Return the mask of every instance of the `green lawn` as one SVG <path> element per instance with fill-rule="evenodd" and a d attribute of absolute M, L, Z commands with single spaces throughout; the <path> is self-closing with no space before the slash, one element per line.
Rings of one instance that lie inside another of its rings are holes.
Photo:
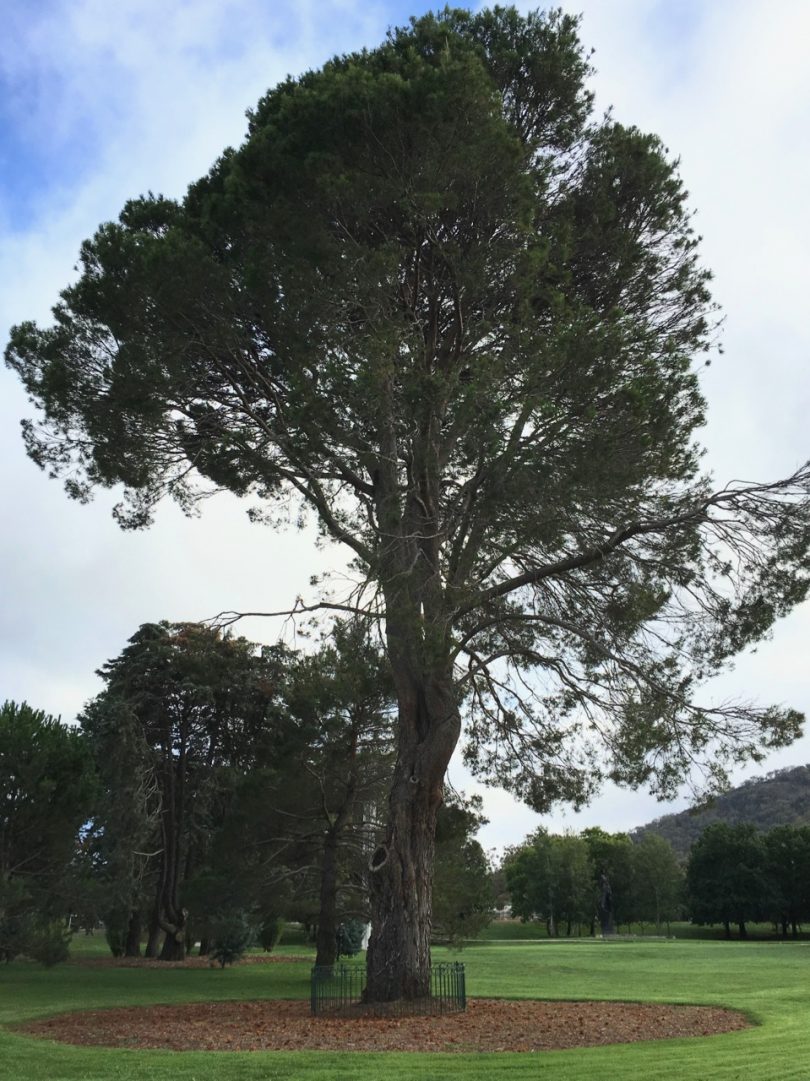
<path fill-rule="evenodd" d="M 488 942 L 463 950 L 470 994 L 483 996 L 633 1000 L 724 1004 L 747 1010 L 760 1024 L 744 1032 L 707 1038 L 533 1054 L 426 1055 L 341 1053 L 174 1053 L 74 1048 L 24 1037 L 0 1028 L 0 1078 L 27 1081 L 275 1081 L 286 1079 L 365 1081 L 421 1081 L 458 1078 L 473 1081 L 558 1081 L 652 1081 L 807 1081 L 810 1076 L 810 945 L 803 943 L 672 941 L 623 941 L 606 943 L 582 940 L 574 942 Z M 271 997 L 307 997 L 309 964 L 239 967 L 223 971 L 203 969 L 175 970 L 94 968 L 66 965 L 49 970 L 22 962 L 0 967 L 0 1025 L 68 1009 L 129 1004 Z M 302 953 L 301 946 L 286 946 L 279 952 Z M 76 941 L 82 952 L 98 947 Z M 446 959 L 448 951 L 436 950 L 436 960 Z"/>

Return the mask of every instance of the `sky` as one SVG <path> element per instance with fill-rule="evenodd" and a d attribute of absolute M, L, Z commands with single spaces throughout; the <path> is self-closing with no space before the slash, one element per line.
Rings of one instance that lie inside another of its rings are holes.
<path fill-rule="evenodd" d="M 0 46 L 0 340 L 5 343 L 9 326 L 30 318 L 46 323 L 59 291 L 73 278 L 79 245 L 103 221 L 115 218 L 127 199 L 149 190 L 177 197 L 245 132 L 245 111 L 283 77 L 317 67 L 334 54 L 380 43 L 387 29 L 432 5 L 350 0 L 89 0 L 6 0 Z M 658 134 L 681 162 L 706 265 L 714 271 L 714 295 L 724 310 L 723 352 L 702 375 L 709 417 L 703 436 L 707 465 L 722 483 L 734 478 L 766 480 L 786 475 L 810 456 L 810 325 L 807 296 L 810 278 L 810 4 L 799 0 L 580 0 L 562 7 L 581 16 L 581 39 L 594 50 L 596 109 L 612 108 L 618 120 Z M 289 606 L 314 572 L 341 563 L 336 552 L 319 550 L 313 529 L 278 533 L 249 523 L 241 502 L 225 495 L 208 502 L 200 519 L 187 519 L 171 504 L 162 508 L 152 529 L 124 534 L 109 515 L 116 494 L 103 492 L 89 507 L 75 504 L 24 455 L 18 421 L 35 413 L 11 371 L 0 372 L 0 699 L 25 700 L 70 722 L 101 686 L 95 672 L 144 621 L 205 619 L 222 610 L 273 610 Z M 450 777 L 459 788 L 481 792 L 490 821 L 479 836 L 486 848 L 501 849 L 536 828 L 626 830 L 688 804 L 689 793 L 666 805 L 645 794 L 609 788 L 584 812 L 537 816 L 500 790 L 482 789 L 453 761 Z M 736 694 L 810 711 L 810 607 L 805 606 L 777 625 L 771 641 L 738 660 L 735 671 L 704 691 L 704 700 Z M 810 760 L 810 733 L 797 743 L 734 775 L 737 781 Z M 256 619 L 240 624 L 240 632 L 257 641 L 296 640 L 294 628 Z"/>

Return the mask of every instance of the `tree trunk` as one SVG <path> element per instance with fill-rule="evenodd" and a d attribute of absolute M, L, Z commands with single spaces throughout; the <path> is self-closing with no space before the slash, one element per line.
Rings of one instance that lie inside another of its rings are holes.
<path fill-rule="evenodd" d="M 148 939 L 145 951 L 145 957 L 154 959 L 158 957 L 161 931 L 156 907 L 150 919 Z"/>
<path fill-rule="evenodd" d="M 374 852 L 369 865 L 371 894 L 372 928 L 367 954 L 367 983 L 365 997 L 370 1003 L 427 997 L 430 992 L 430 953 L 432 886 L 436 820 L 441 801 L 445 773 L 460 733 L 460 718 L 449 674 L 420 682 L 404 677 L 393 665 L 399 703 L 399 741 L 389 806 L 389 821 L 384 841 Z"/>
<path fill-rule="evenodd" d="M 181 961 L 185 959 L 186 954 L 185 931 L 185 922 L 173 930 L 167 929 L 159 959 L 163 961 Z"/>
<path fill-rule="evenodd" d="M 343 797 L 334 815 L 330 814 L 324 797 L 324 813 L 328 824 L 323 845 L 321 869 L 318 924 L 316 940 L 316 965 L 333 965 L 338 958 L 337 938 L 338 928 L 338 856 L 344 840 L 344 832 L 353 817 L 358 779 L 358 736 L 362 723 L 359 707 L 352 712 L 352 725 L 348 750 L 349 770 Z"/>
<path fill-rule="evenodd" d="M 337 961 L 337 861 L 338 837 L 331 829 L 326 836 L 323 850 L 320 889 L 320 898 L 319 917 L 316 941 L 317 950 L 315 965 L 331 966 Z"/>
<path fill-rule="evenodd" d="M 726 920 L 722 922 L 725 932 L 725 936 L 727 939 L 731 939 L 730 921 Z"/>
<path fill-rule="evenodd" d="M 208 955 L 210 952 L 210 939 L 207 935 L 203 935 L 200 941 L 199 952 L 199 956 L 203 957 Z"/>
<path fill-rule="evenodd" d="M 547 922 L 548 936 L 551 938 L 556 938 L 558 933 L 552 891 L 550 888 L 548 894 L 548 913 Z"/>
<path fill-rule="evenodd" d="M 743 939 L 747 938 L 747 930 L 745 921 L 738 921 L 739 937 Z"/>
<path fill-rule="evenodd" d="M 125 944 L 125 957 L 139 957 L 142 927 L 141 911 L 135 910 L 131 913 L 128 926 Z"/>
<path fill-rule="evenodd" d="M 430 990 L 430 969 L 431 895 L 436 817 L 441 800 L 440 791 L 425 791 L 415 783 L 413 793 L 399 785 L 392 797 L 391 818 L 384 843 L 374 853 L 370 864 L 371 880 L 372 931 L 367 954 L 367 976 L 366 999 L 372 1002 L 386 1002 L 404 998 L 428 997 Z"/>
<path fill-rule="evenodd" d="M 161 857 L 161 879 L 158 896 L 158 922 L 166 934 L 160 954 L 160 960 L 169 961 L 185 960 L 186 946 L 185 940 L 188 912 L 179 905 L 178 898 L 181 861 L 181 843 L 183 835 L 186 745 L 185 737 L 181 743 L 178 761 L 174 762 L 171 756 L 171 744 L 168 751 L 164 750 L 166 761 L 164 767 L 164 804 L 161 816 L 161 827 L 163 846 Z"/>

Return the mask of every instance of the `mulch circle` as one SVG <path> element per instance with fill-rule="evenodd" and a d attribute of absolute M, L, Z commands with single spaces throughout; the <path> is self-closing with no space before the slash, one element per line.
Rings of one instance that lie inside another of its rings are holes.
<path fill-rule="evenodd" d="M 63 1014 L 17 1026 L 16 1031 L 73 1044 L 126 1048 L 221 1051 L 314 1050 L 437 1052 L 531 1052 L 679 1037 L 706 1036 L 743 1029 L 749 1025 L 747 1018 L 737 1011 L 715 1007 L 632 1003 L 469 999 L 466 1012 L 441 1016 L 393 1018 L 368 1017 L 312 1018 L 307 1001 L 272 1000 L 108 1008 Z"/>

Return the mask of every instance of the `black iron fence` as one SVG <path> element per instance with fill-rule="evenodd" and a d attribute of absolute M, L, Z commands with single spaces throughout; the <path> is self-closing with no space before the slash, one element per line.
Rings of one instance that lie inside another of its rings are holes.
<path fill-rule="evenodd" d="M 400 999 L 383 1003 L 364 1003 L 363 996 L 366 980 L 366 965 L 340 963 L 330 966 L 313 966 L 311 974 L 311 1011 L 313 1015 L 371 1016 L 397 1016 L 443 1014 L 463 1011 L 466 1007 L 465 968 L 462 962 L 451 962 L 434 965 L 431 970 L 430 993 L 422 998 L 412 999 Z"/>

